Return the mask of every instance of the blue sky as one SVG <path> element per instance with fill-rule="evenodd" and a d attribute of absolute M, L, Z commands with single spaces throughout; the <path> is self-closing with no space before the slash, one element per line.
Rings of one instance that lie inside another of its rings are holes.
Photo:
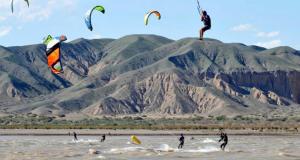
<path fill-rule="evenodd" d="M 31 4 L 30 8 L 27 8 L 23 0 L 15 0 L 15 11 L 13 15 L 10 10 L 10 0 L 0 0 L 0 45 L 7 46 L 23 45 L 40 43 L 47 34 L 58 35 L 65 34 L 71 40 L 79 38 L 93 39 L 94 38 L 117 38 L 132 34 L 155 34 L 167 37 L 175 40 L 187 37 L 197 37 L 199 28 L 203 25 L 199 19 L 196 7 L 196 0 L 29 0 Z M 278 46 L 291 46 L 299 50 L 300 48 L 300 32 L 299 28 L 300 24 L 299 11 L 300 1 L 292 0 L 280 1 L 272 0 L 200 0 L 201 5 L 210 15 L 212 19 L 212 30 L 208 31 L 206 37 L 213 38 L 226 42 L 235 42 L 244 43 L 248 45 L 258 45 L 270 48 Z M 96 5 L 103 5 L 106 9 L 106 14 L 93 14 L 93 21 L 94 31 L 92 32 L 87 29 L 84 22 L 84 16 L 86 11 Z M 143 25 L 143 18 L 145 13 L 152 9 L 160 11 L 163 18 L 159 21 L 152 17 L 148 26 Z"/>

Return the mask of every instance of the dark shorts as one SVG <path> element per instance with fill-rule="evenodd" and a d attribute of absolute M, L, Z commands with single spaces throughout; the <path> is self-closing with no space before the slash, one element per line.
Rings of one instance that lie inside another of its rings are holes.
<path fill-rule="evenodd" d="M 202 32 L 203 30 L 204 32 L 212 28 L 210 27 L 212 26 L 205 26 L 202 28 Z"/>

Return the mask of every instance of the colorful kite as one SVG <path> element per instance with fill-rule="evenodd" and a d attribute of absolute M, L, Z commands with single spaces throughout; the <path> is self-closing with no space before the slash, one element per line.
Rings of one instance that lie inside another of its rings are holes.
<path fill-rule="evenodd" d="M 63 73 L 63 68 L 61 62 L 61 50 L 60 45 L 61 47 L 61 42 L 65 41 L 67 40 L 66 36 L 63 35 L 59 37 L 54 38 L 50 35 L 47 35 L 49 36 L 45 38 L 43 43 L 47 46 L 46 52 L 48 63 L 49 68 L 50 68 L 53 73 L 58 74 Z"/>
<path fill-rule="evenodd" d="M 148 25 L 149 17 L 153 14 L 157 16 L 158 20 L 162 19 L 161 18 L 161 14 L 157 11 L 152 10 L 150 11 L 145 15 L 144 20 L 145 25 Z"/>
<path fill-rule="evenodd" d="M 105 8 L 102 6 L 96 6 L 92 9 L 87 11 L 86 14 L 85 18 L 85 22 L 89 30 L 91 31 L 93 30 L 92 21 L 92 15 L 94 11 L 98 11 L 104 14 L 105 14 Z"/>

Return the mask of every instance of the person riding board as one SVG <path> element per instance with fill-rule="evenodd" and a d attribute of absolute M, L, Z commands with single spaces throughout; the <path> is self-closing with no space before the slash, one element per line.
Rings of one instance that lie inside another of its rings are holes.
<path fill-rule="evenodd" d="M 106 138 L 106 135 L 104 133 L 102 136 L 101 142 L 104 142 Z"/>
<path fill-rule="evenodd" d="M 223 141 L 223 142 L 220 146 L 220 148 L 224 151 L 226 146 L 228 142 L 228 137 L 226 133 L 225 132 L 224 133 L 222 129 L 221 131 L 220 138 L 219 142 Z"/>
<path fill-rule="evenodd" d="M 74 141 L 78 141 L 77 134 L 78 133 L 74 132 L 73 131 Z"/>
<path fill-rule="evenodd" d="M 179 139 L 179 143 L 180 143 L 178 147 L 178 149 L 182 149 L 184 145 L 184 139 L 185 139 L 183 135 L 182 133 Z"/>
<path fill-rule="evenodd" d="M 200 30 L 200 40 L 203 40 L 204 32 L 210 29 L 211 29 L 211 21 L 210 17 L 205 10 L 203 10 L 201 16 L 201 21 L 204 23 L 204 27 Z"/>

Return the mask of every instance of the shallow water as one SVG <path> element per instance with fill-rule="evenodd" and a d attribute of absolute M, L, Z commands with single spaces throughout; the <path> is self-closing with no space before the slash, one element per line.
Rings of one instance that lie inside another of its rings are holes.
<path fill-rule="evenodd" d="M 178 144 L 178 137 L 172 136 L 167 137 L 163 136 L 148 137 L 144 136 L 139 137 L 142 142 L 140 146 L 130 144 L 129 137 L 124 136 L 114 137 L 107 136 L 107 140 L 103 143 L 100 143 L 100 137 L 95 137 L 91 136 L 87 137 L 79 136 L 79 141 L 73 141 L 72 137 L 64 136 L 0 136 L 0 159 L 9 160 L 84 160 L 104 159 L 115 160 L 180 160 L 196 160 L 200 159 L 213 160 L 237 160 L 241 159 L 246 160 L 287 160 L 300 159 L 300 137 L 296 136 L 230 136 L 228 145 L 225 152 L 219 150 L 218 137 L 212 136 L 197 136 L 192 141 L 189 136 L 186 136 L 186 142 L 184 148 L 180 150 L 176 149 Z M 88 154 L 90 149 L 98 150 L 100 154 L 94 155 Z"/>

